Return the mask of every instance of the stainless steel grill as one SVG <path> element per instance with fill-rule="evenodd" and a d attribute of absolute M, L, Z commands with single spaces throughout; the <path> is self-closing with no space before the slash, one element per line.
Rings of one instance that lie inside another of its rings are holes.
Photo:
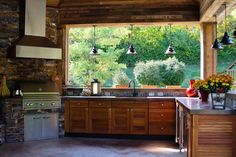
<path fill-rule="evenodd" d="M 27 81 L 29 82 L 22 82 L 19 84 L 21 91 L 22 89 L 23 97 L 23 109 L 26 110 L 48 109 L 53 109 L 62 107 L 61 106 L 61 99 L 59 95 L 59 91 L 56 84 L 52 81 L 42 82 L 31 82 Z"/>
<path fill-rule="evenodd" d="M 59 112 L 57 109 L 61 108 L 61 98 L 59 95 L 59 91 L 56 84 L 52 81 L 49 81 L 45 82 L 23 82 L 19 84 L 19 88 L 22 90 L 23 98 L 23 109 L 27 111 L 24 116 L 24 140 L 26 141 L 37 140 L 47 139 L 58 138 L 58 128 L 59 130 L 58 123 L 58 118 Z"/>

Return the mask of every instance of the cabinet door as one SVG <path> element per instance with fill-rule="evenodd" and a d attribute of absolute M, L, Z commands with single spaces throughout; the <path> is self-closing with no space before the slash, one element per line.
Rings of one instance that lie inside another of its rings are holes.
<path fill-rule="evenodd" d="M 42 120 L 40 114 L 32 114 L 28 115 L 25 115 L 24 118 L 24 140 L 26 141 L 37 140 L 41 139 L 42 135 Z"/>
<path fill-rule="evenodd" d="M 112 127 L 111 127 L 113 135 L 114 134 L 129 134 L 130 127 L 128 126 L 130 126 L 129 121 L 130 123 L 130 113 L 129 108 L 112 108 L 112 120 L 111 118 L 112 123 Z"/>
<path fill-rule="evenodd" d="M 64 123 L 65 128 L 65 132 L 69 132 L 70 126 L 70 104 L 69 100 L 65 100 L 67 101 L 64 101 L 64 121 L 65 125 Z"/>
<path fill-rule="evenodd" d="M 70 109 L 70 124 L 69 131 L 72 133 L 88 133 L 88 108 L 86 107 L 81 107 L 71 106 Z"/>
<path fill-rule="evenodd" d="M 45 139 L 58 138 L 58 113 L 50 113 L 46 114 L 42 114 L 41 116 L 42 120 L 42 139 Z"/>
<path fill-rule="evenodd" d="M 154 109 L 149 109 L 149 134 L 152 135 L 175 135 L 175 110 L 171 109 L 161 109 L 155 108 L 157 109 L 152 108 Z"/>
<path fill-rule="evenodd" d="M 148 134 L 148 109 L 144 108 L 131 108 L 130 123 L 130 133 L 133 134 Z"/>
<path fill-rule="evenodd" d="M 89 109 L 89 132 L 91 133 L 106 134 L 111 132 L 111 109 L 109 108 L 104 108 L 100 107 L 98 108 L 92 107 L 90 108 Z"/>

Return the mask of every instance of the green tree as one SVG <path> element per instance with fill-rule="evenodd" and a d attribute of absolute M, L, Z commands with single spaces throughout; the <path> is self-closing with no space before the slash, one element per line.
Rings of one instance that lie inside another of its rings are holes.
<path fill-rule="evenodd" d="M 102 54 L 97 57 L 91 56 L 89 53 L 92 47 L 92 34 L 91 29 L 81 28 L 75 28 L 70 30 L 70 37 L 69 60 L 69 80 L 72 85 L 87 86 L 89 85 L 93 78 L 96 78 L 103 83 L 114 75 L 116 71 L 126 67 L 124 64 L 119 64 L 117 61 L 121 53 L 122 49 L 116 49 L 115 45 L 120 41 L 114 36 L 109 38 L 103 38 L 102 35 L 108 35 L 113 30 L 105 29 L 99 29 L 97 34 L 102 36 L 97 40 L 98 52 Z"/>

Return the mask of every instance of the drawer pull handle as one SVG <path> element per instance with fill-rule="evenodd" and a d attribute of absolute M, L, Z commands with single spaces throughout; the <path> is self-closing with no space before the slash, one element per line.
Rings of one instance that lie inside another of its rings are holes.
<path fill-rule="evenodd" d="M 97 105 L 101 106 L 103 104 L 100 103 Z"/>
<path fill-rule="evenodd" d="M 161 117 L 165 116 L 163 115 L 165 114 L 161 114 Z"/>
<path fill-rule="evenodd" d="M 162 108 L 164 105 L 165 104 L 161 104 Z"/>
<path fill-rule="evenodd" d="M 161 127 L 161 130 L 164 130 L 164 127 Z"/>

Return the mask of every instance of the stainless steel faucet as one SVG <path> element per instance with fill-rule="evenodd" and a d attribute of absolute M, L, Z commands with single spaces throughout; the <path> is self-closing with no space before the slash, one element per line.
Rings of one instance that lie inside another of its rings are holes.
<path fill-rule="evenodd" d="M 136 85 L 134 80 L 130 80 L 129 83 L 129 89 L 131 87 L 131 83 L 133 83 L 133 97 L 139 96 L 138 95 L 138 93 L 136 91 L 136 87 L 135 89 Z"/>

